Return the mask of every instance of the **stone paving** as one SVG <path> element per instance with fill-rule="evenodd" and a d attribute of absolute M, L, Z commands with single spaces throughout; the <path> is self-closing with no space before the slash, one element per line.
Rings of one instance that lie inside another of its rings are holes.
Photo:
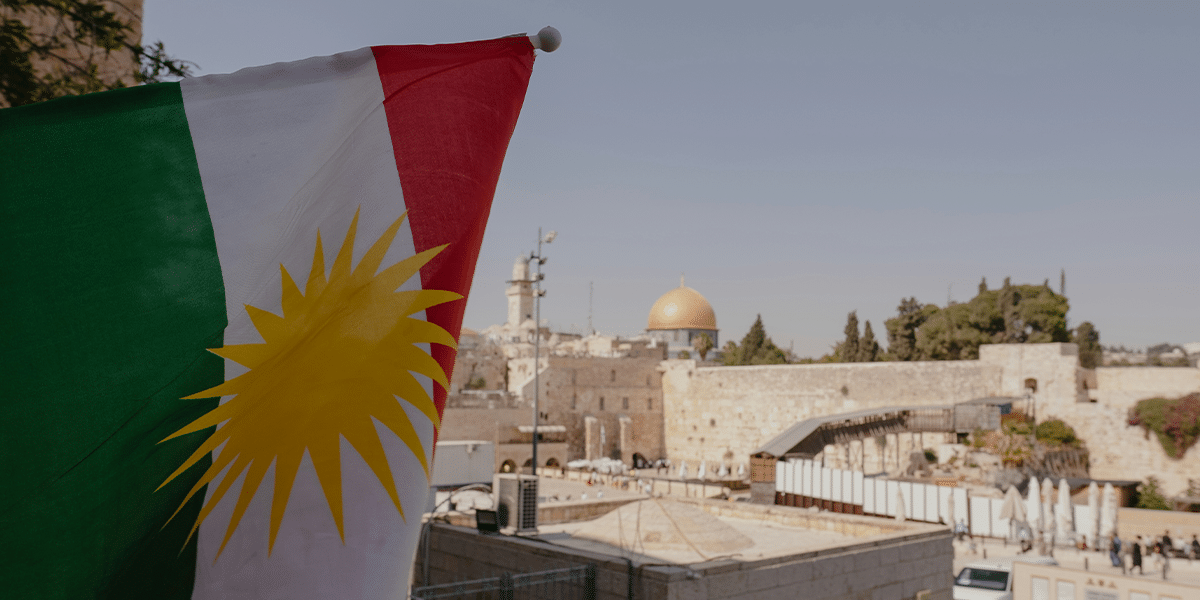
<path fill-rule="evenodd" d="M 1063 567 L 1093 571 L 1100 574 L 1120 574 L 1121 568 L 1112 566 L 1107 553 L 1090 550 L 1080 551 L 1073 548 L 1055 548 L 1054 557 Z M 1011 543 L 1006 546 L 1002 540 L 976 538 L 977 546 L 976 553 L 972 554 L 967 543 L 955 542 L 954 574 L 956 574 L 968 563 L 984 559 L 984 552 L 989 559 L 1018 555 L 1019 547 Z M 1167 580 L 1182 583 L 1200 586 L 1200 561 L 1190 561 L 1185 558 L 1172 558 L 1167 569 Z M 1162 569 L 1154 558 L 1144 560 L 1144 577 L 1158 579 L 1162 579 Z M 1127 566 L 1131 563 L 1131 559 L 1127 554 L 1124 558 Z M 1036 555 L 1036 551 L 1032 551 L 1030 555 Z M 1141 576 L 1135 572 L 1133 576 Z"/>

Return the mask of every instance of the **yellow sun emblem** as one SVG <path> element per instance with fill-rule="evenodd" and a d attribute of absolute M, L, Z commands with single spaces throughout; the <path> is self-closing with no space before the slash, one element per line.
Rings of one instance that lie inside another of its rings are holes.
<path fill-rule="evenodd" d="M 179 508 L 232 464 L 199 513 L 188 540 L 243 472 L 248 471 L 217 557 L 232 536 L 272 462 L 276 465 L 267 552 L 272 550 L 302 458 L 307 451 L 344 544 L 340 436 L 345 438 L 366 461 L 404 518 L 393 476 L 373 419 L 390 429 L 408 446 L 429 476 L 428 462 L 419 438 L 397 397 L 409 402 L 439 427 L 439 417 L 433 400 L 410 371 L 426 376 L 448 389 L 447 376 L 435 359 L 415 344 L 424 342 L 456 347 L 455 339 L 441 326 L 409 316 L 433 306 L 461 298 L 460 294 L 441 290 L 395 291 L 447 246 L 434 247 L 376 273 L 405 216 L 401 215 L 373 245 L 352 271 L 351 260 L 358 218 L 357 210 L 327 281 L 319 231 L 312 266 L 303 295 L 282 264 L 282 317 L 249 305 L 245 308 L 265 343 L 227 346 L 209 351 L 250 368 L 248 372 L 185 399 L 235 396 L 162 441 L 221 425 L 159 488 L 166 485 L 223 443 L 225 447 L 188 494 Z"/>

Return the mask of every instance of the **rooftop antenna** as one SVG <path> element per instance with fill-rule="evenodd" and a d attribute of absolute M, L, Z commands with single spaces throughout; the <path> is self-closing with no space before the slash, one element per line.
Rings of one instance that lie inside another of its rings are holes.
<path fill-rule="evenodd" d="M 593 326 L 593 308 L 594 286 L 594 281 L 589 281 L 589 300 L 588 323 L 587 330 L 588 328 L 588 335 L 591 335 L 595 333 Z"/>

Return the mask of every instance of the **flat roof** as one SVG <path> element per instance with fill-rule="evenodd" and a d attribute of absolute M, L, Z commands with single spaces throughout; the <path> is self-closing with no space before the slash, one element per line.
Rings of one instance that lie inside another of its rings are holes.
<path fill-rule="evenodd" d="M 945 534 L 949 531 L 941 525 L 823 512 L 801 508 L 710 500 L 665 497 L 661 500 L 672 500 L 700 507 L 718 520 L 754 542 L 751 546 L 723 554 L 708 554 L 684 547 L 658 547 L 644 542 L 638 534 L 656 531 L 653 523 L 645 523 L 645 532 L 640 531 L 636 517 L 637 503 L 628 504 L 617 510 L 629 511 L 619 521 L 621 530 L 613 535 L 626 541 L 619 546 L 583 536 L 592 520 L 539 525 L 539 539 L 559 546 L 632 560 L 636 564 L 696 565 L 713 562 L 728 561 L 752 562 L 833 551 L 841 552 L 860 546 L 875 546 L 893 539 L 898 541 L 916 534 Z M 795 524 L 806 519 L 821 521 L 820 527 L 808 527 Z M 826 521 L 845 521 L 842 527 L 830 526 Z M 858 535 L 845 532 L 861 532 L 865 530 L 877 531 Z"/>

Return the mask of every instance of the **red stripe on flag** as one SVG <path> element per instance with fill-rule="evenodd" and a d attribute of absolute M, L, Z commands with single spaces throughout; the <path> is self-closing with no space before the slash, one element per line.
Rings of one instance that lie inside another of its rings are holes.
<path fill-rule="evenodd" d="M 428 308 L 426 319 L 442 327 L 458 340 L 468 295 L 501 166 L 524 99 L 534 60 L 534 50 L 526 36 L 448 45 L 372 47 L 385 97 L 384 106 L 416 252 L 449 243 L 449 247 L 421 269 L 422 288 L 454 291 L 464 296 L 461 300 Z M 450 376 L 457 352 L 450 348 L 433 343 L 432 355 Z M 434 398 L 439 414 L 443 413 L 447 391 L 434 385 Z"/>

